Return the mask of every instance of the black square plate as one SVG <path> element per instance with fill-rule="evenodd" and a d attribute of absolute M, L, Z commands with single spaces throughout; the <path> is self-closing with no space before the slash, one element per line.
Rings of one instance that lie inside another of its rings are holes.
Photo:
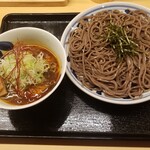
<path fill-rule="evenodd" d="M 64 80 L 57 90 L 54 92 L 52 96 L 48 98 L 43 102 L 33 107 L 27 109 L 21 110 L 11 110 L 11 111 L 0 109 L 0 137 L 16 137 L 57 138 L 92 139 L 150 139 L 150 101 L 142 104 L 133 105 L 125 106 L 116 105 L 105 103 L 90 97 L 81 91 L 71 82 L 67 76 L 65 76 Z M 41 28 L 50 32 L 57 36 L 59 40 L 66 26 L 70 21 L 76 14 L 72 14 L 66 13 L 68 14 L 9 14 L 4 17 L 2 21 L 1 28 L 1 33 L 14 28 L 28 26 L 36 27 Z"/>

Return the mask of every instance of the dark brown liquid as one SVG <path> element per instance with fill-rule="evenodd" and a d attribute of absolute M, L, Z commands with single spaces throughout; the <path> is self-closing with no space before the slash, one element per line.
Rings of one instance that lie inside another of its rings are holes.
<path fill-rule="evenodd" d="M 50 90 L 51 91 L 58 81 L 60 76 L 60 68 L 59 63 L 57 59 L 51 52 L 46 49 L 45 48 L 34 45 L 28 45 L 24 46 L 24 49 L 33 53 L 34 56 L 36 56 L 42 51 L 44 54 L 44 59 L 50 64 L 55 64 L 56 71 L 55 72 L 50 70 L 46 73 L 44 75 L 46 79 L 44 82 L 35 86 L 36 85 L 31 85 L 27 87 L 25 91 L 22 91 L 19 95 L 8 93 L 8 95 L 7 96 L 3 98 L 3 102 L 4 101 L 7 103 L 14 105 L 22 105 L 26 104 L 31 103 L 38 100 L 40 98 L 47 94 Z"/>

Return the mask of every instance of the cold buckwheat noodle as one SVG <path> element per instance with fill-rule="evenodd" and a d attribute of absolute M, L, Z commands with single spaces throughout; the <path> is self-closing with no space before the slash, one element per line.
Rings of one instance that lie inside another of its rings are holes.
<path fill-rule="evenodd" d="M 133 99 L 142 95 L 142 93 L 150 89 L 150 18 L 145 12 L 141 10 L 137 10 L 133 11 L 129 10 L 125 13 L 118 10 L 112 11 L 102 11 L 92 15 L 81 18 L 76 28 L 71 33 L 68 39 L 69 55 L 71 68 L 75 74 L 79 81 L 81 81 L 83 85 L 92 90 L 101 91 L 106 95 L 116 98 L 126 98 L 128 97 Z M 120 34 L 119 41 L 119 46 L 125 50 L 119 52 L 115 43 L 118 39 L 115 40 L 116 36 Z M 121 45 L 127 42 L 133 45 L 127 45 L 123 46 Z M 124 34 L 126 41 L 121 39 Z M 126 50 L 128 48 L 129 46 L 129 50 Z M 133 49 L 131 53 L 131 48 Z M 122 44 L 120 41 L 122 40 Z"/>

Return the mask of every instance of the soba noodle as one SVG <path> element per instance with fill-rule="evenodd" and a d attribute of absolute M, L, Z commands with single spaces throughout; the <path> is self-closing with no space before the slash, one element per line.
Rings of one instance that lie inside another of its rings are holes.
<path fill-rule="evenodd" d="M 92 90 L 101 91 L 106 95 L 113 97 L 125 98 L 129 97 L 133 99 L 142 95 L 142 93 L 150 89 L 150 17 L 144 12 L 140 10 L 136 10 L 134 11 L 128 10 L 128 14 L 117 10 L 113 11 L 103 11 L 93 15 L 87 16 L 81 19 L 78 24 L 75 30 L 72 31 L 68 40 L 69 52 L 69 56 L 71 68 L 75 74 L 79 81 L 81 81 L 83 85 Z M 108 27 L 110 24 L 110 22 L 117 26 L 121 26 L 125 30 L 128 37 L 134 40 L 138 46 L 136 51 L 138 52 L 133 55 L 126 55 L 125 59 L 121 61 L 117 61 L 117 55 L 113 48 L 110 47 L 110 43 L 106 40 L 106 36 L 108 32 Z"/>

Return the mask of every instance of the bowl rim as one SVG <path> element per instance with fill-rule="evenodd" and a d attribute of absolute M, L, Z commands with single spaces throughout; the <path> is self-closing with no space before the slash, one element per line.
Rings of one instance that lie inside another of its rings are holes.
<path fill-rule="evenodd" d="M 66 53 L 64 48 L 61 43 L 59 39 L 58 41 L 58 38 L 51 33 L 43 29 L 35 27 L 20 27 L 12 29 L 11 29 L 4 32 L 0 34 L 0 37 L 6 34 L 11 34 L 12 32 L 16 32 L 25 31 L 23 30 L 28 31 L 26 30 L 31 31 L 31 30 L 34 31 L 39 32 L 45 34 L 47 36 L 51 36 L 51 38 L 53 38 L 59 45 L 62 51 L 64 59 L 63 58 L 64 63 L 63 67 L 61 63 L 61 72 L 60 77 L 58 81 L 54 87 L 46 94 L 39 99 L 31 103 L 23 105 L 14 105 L 8 104 L 4 102 L 1 102 L 5 104 L 2 106 L 0 106 L 1 109 L 12 110 L 16 110 L 25 109 L 36 105 L 47 99 L 50 95 L 54 93 L 61 83 L 65 75 L 67 61 L 66 57 Z M 59 63 L 61 62 L 59 59 Z"/>
<path fill-rule="evenodd" d="M 66 41 L 69 34 L 69 33 L 75 25 L 80 18 L 84 16 L 92 14 L 94 12 L 100 11 L 102 9 L 114 7 L 125 7 L 135 9 L 141 9 L 145 11 L 149 14 L 150 14 L 150 9 L 144 6 L 130 2 L 108 2 L 106 3 L 98 4 L 94 6 L 88 8 L 84 10 L 75 16 L 69 23 L 66 27 L 63 33 L 61 38 L 61 42 L 65 49 L 68 56 L 68 54 L 67 49 L 65 47 Z M 124 105 L 129 105 L 142 103 L 148 101 L 150 99 L 150 95 L 149 93 L 149 97 L 146 97 L 134 100 L 125 100 L 125 99 L 121 101 L 122 100 L 115 100 L 109 99 L 102 97 L 101 97 L 97 94 L 95 94 L 90 90 L 82 85 L 76 78 L 72 73 L 69 68 L 68 66 L 68 62 L 67 61 L 66 73 L 70 80 L 82 91 L 88 95 L 98 100 L 109 103 L 113 104 Z"/>

